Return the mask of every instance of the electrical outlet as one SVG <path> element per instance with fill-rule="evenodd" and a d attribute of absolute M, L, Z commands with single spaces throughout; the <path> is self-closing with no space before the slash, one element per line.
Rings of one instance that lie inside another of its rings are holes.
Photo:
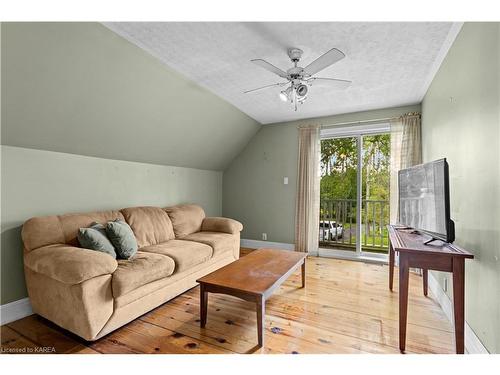
<path fill-rule="evenodd" d="M 267 233 L 262 233 L 262 240 L 267 241 Z"/>

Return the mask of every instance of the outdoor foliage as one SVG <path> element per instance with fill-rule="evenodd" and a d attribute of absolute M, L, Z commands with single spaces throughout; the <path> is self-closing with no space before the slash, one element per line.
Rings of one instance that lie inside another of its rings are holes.
<path fill-rule="evenodd" d="M 327 199 L 356 199 L 356 181 L 357 155 L 356 138 L 337 138 L 321 140 L 321 197 Z M 375 135 L 363 137 L 363 150 L 362 193 L 363 199 L 376 200 L 389 200 L 389 188 L 390 134 Z"/>

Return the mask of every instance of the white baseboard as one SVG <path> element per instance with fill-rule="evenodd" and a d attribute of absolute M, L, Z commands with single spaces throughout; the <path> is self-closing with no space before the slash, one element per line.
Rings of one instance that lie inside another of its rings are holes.
<path fill-rule="evenodd" d="M 32 308 L 28 297 L 20 300 L 14 301 L 0 306 L 0 325 L 3 325 L 30 315 L 33 314 Z"/>
<path fill-rule="evenodd" d="M 258 248 L 270 248 L 277 249 L 292 250 L 292 252 L 295 248 L 294 244 L 287 243 L 283 243 L 266 241 L 247 239 L 241 239 L 240 242 L 240 246 L 242 247 L 253 248 L 257 249 Z"/>
<path fill-rule="evenodd" d="M 428 285 L 430 290 L 436 298 L 446 316 L 453 325 L 454 322 L 453 304 L 451 300 L 441 287 L 438 282 L 430 272 L 428 275 Z M 471 328 L 467 322 L 465 322 L 465 333 L 464 331 L 465 351 L 469 354 L 489 354 L 488 350 L 484 346 Z"/>

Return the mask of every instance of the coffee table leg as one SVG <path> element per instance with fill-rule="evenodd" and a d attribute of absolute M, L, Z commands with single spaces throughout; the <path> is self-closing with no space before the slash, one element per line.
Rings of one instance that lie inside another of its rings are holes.
<path fill-rule="evenodd" d="M 256 304 L 257 320 L 258 345 L 261 347 L 265 346 L 264 345 L 264 336 L 265 314 L 265 297 L 261 296 L 257 298 Z"/>
<path fill-rule="evenodd" d="M 204 328 L 206 324 L 207 316 L 208 293 L 205 289 L 204 285 L 200 283 L 200 324 L 201 328 Z"/>
<path fill-rule="evenodd" d="M 301 267 L 302 279 L 302 288 L 304 288 L 306 284 L 306 261 L 304 258 L 304 262 Z"/>

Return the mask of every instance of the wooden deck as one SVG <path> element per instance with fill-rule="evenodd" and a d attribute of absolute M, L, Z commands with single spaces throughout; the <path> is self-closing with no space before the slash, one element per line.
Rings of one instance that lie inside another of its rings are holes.
<path fill-rule="evenodd" d="M 284 283 L 267 302 L 265 328 L 265 348 L 256 349 L 257 338 L 255 304 L 224 295 L 209 295 L 207 327 L 202 330 L 199 325 L 199 287 L 194 288 L 159 307 L 96 342 L 87 342 L 35 315 L 1 326 L 1 340 L 2 352 L 38 352 L 42 350 L 51 353 L 207 353 L 214 354 L 253 353 L 398 353 L 398 293 L 388 291 L 388 266 L 333 259 L 312 257 L 307 259 L 307 284 L 305 289 L 301 289 L 300 269 Z M 407 345 L 407 353 L 454 353 L 454 341 L 453 328 L 432 296 L 424 297 L 422 291 L 422 278 L 412 273 L 410 280 Z M 251 250 L 242 248 L 242 255 Z"/>

